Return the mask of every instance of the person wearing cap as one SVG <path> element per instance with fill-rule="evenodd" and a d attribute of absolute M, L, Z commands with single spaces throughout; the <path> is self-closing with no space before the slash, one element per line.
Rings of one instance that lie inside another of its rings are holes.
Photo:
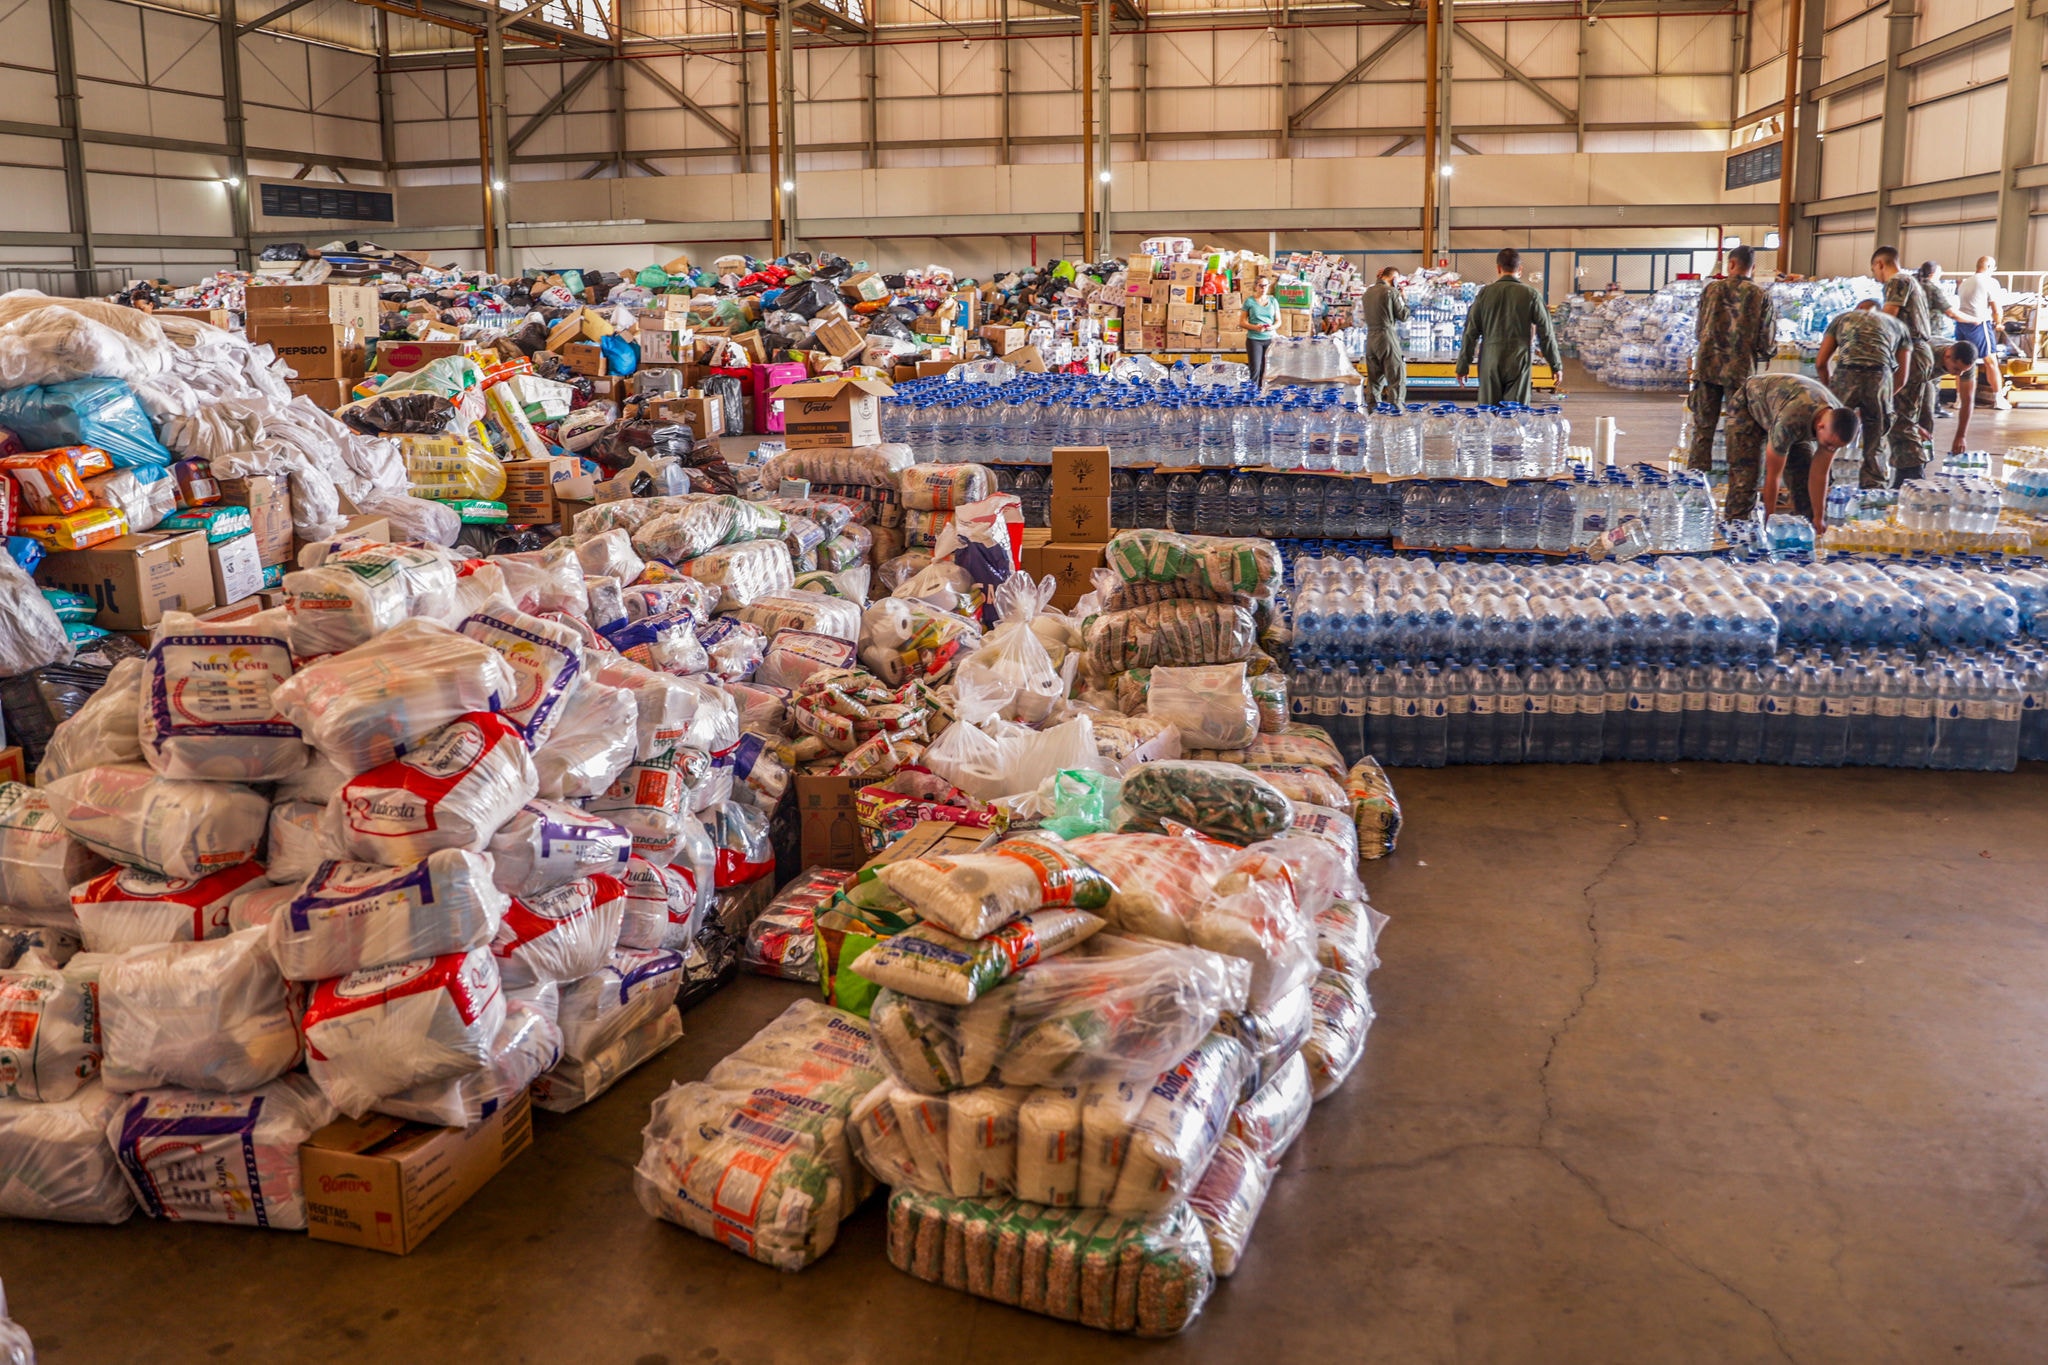
<path fill-rule="evenodd" d="M 1724 276 L 1706 283 L 1698 300 L 1696 333 L 1699 340 L 1693 364 L 1693 386 L 1686 403 L 1692 426 L 1687 468 L 1703 473 L 1712 469 L 1712 442 L 1724 408 L 1735 402 L 1748 379 L 1771 360 L 1776 350 L 1776 315 L 1768 293 L 1751 280 L 1755 249 L 1745 244 L 1729 250 Z"/>

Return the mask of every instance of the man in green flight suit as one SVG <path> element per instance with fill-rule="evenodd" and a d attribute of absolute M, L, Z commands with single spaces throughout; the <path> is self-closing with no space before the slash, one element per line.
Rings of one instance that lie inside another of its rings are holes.
<path fill-rule="evenodd" d="M 1400 278 L 1395 266 L 1386 266 L 1380 271 L 1375 284 L 1366 290 L 1360 303 L 1360 317 L 1367 331 L 1366 362 L 1367 370 L 1365 402 L 1370 405 L 1386 402 L 1399 406 L 1405 401 L 1405 350 L 1398 324 L 1408 319 L 1409 311 L 1400 290 Z"/>
<path fill-rule="evenodd" d="M 1881 450 L 1892 422 L 1894 395 L 1904 382 L 1910 360 L 1911 340 L 1903 324 L 1878 309 L 1876 300 L 1867 300 L 1832 319 L 1822 338 L 1816 358 L 1816 375 L 1844 405 L 1859 412 L 1862 431 L 1862 455 L 1858 486 L 1867 489 L 1886 488 L 1890 474 Z"/>
<path fill-rule="evenodd" d="M 1498 279 L 1478 292 L 1467 316 L 1455 376 L 1463 385 L 1482 337 L 1486 342 L 1481 361 L 1478 403 L 1488 405 L 1509 401 L 1527 403 L 1532 395 L 1531 334 L 1533 330 L 1544 359 L 1561 382 L 1561 360 L 1547 308 L 1538 292 L 1521 280 L 1520 252 L 1510 247 L 1497 252 Z"/>
<path fill-rule="evenodd" d="M 1698 301 L 1696 329 L 1698 345 L 1693 366 L 1693 387 L 1686 402 L 1691 422 L 1691 441 L 1687 458 L 1688 469 L 1704 472 L 1711 470 L 1713 438 L 1725 404 L 1732 408 L 1744 384 L 1760 366 L 1769 362 L 1776 350 L 1776 317 L 1768 293 L 1751 280 L 1755 251 L 1746 244 L 1730 249 L 1724 277 L 1705 284 Z"/>

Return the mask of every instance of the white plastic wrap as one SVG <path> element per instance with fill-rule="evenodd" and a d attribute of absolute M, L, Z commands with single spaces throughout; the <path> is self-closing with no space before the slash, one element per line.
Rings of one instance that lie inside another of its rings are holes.
<path fill-rule="evenodd" d="M 559 801 L 536 800 L 528 802 L 502 824 L 487 846 L 494 861 L 495 883 L 509 894 L 530 896 L 593 874 L 624 875 L 631 852 L 631 835 L 618 823 Z"/>
<path fill-rule="evenodd" d="M 274 694 L 278 709 L 332 765 L 350 776 L 391 760 L 417 739 L 472 711 L 494 711 L 519 693 L 517 681 L 503 657 L 488 646 L 430 621 L 416 619 L 403 622 L 364 646 L 300 670 Z"/>
<path fill-rule="evenodd" d="M 217 628 L 181 612 L 167 615 L 147 656 L 139 720 L 143 758 L 165 778 L 252 783 L 278 780 L 304 767 L 308 752 L 296 728 L 277 714 L 274 692 L 293 671 L 292 649 L 281 628 L 272 633 L 253 620 Z"/>
<path fill-rule="evenodd" d="M 307 1076 L 292 1072 L 248 1094 L 230 1095 L 170 1088 L 144 1091 L 132 1096 L 110 1117 L 106 1131 L 131 1191 L 144 1212 L 155 1218 L 293 1230 L 305 1228 L 305 1201 L 300 1177 L 299 1148 L 309 1137 L 336 1117 L 336 1109 Z"/>
<path fill-rule="evenodd" d="M 1121 1217 L 1157 1214 L 1183 1199 L 1212 1156 L 1250 1072 L 1250 1058 L 1235 1040 L 1214 1035 L 1202 1040 L 1187 1056 L 1133 1096 L 1118 1088 L 1092 1091 L 1082 1109 L 1084 1142 L 1080 1200 L 1085 1207 L 1100 1203 Z"/>
<path fill-rule="evenodd" d="M 509 906 L 509 898 L 495 886 L 490 856 L 454 849 L 438 851 L 403 869 L 358 862 L 325 863 L 269 925 L 269 947 L 285 978 L 314 982 L 459 953 L 490 943 Z"/>
<path fill-rule="evenodd" d="M 1234 1135 L 1225 1135 L 1188 1199 L 1209 1238 L 1213 1265 L 1218 1276 L 1227 1277 L 1235 1273 L 1271 1185 L 1273 1171 L 1258 1155 Z"/>
<path fill-rule="evenodd" d="M 840 597 L 793 588 L 788 592 L 766 595 L 733 613 L 740 619 L 754 625 L 771 637 L 781 630 L 797 630 L 830 636 L 849 642 L 858 641 L 862 612 L 860 603 Z"/>
<path fill-rule="evenodd" d="M 347 854 L 326 829 L 326 808 L 306 801 L 292 800 L 276 803 L 270 810 L 264 874 L 271 880 L 282 883 L 297 883 L 312 875 L 322 862 L 346 858 Z"/>
<path fill-rule="evenodd" d="M 667 614 L 641 617 L 609 632 L 607 638 L 619 654 L 648 668 L 678 676 L 704 672 L 710 663 L 706 648 L 698 636 L 696 619 L 686 612 L 672 612 Z"/>
<path fill-rule="evenodd" d="M 614 528 L 583 541 L 576 546 L 576 553 L 584 573 L 589 576 L 611 577 L 621 584 L 631 584 L 639 577 L 645 566 L 642 558 L 633 548 L 630 531 L 623 528 Z"/>
<path fill-rule="evenodd" d="M 80 937 L 73 929 L 59 929 L 0 919 L 0 968 L 30 970 L 60 968 L 83 947 Z"/>
<path fill-rule="evenodd" d="M 216 940 L 167 944 L 125 954 L 103 967 L 98 983 L 103 1044 L 102 1080 L 110 1091 L 129 1092 L 162 1085 L 223 1092 L 250 1091 L 274 1079 L 294 1065 L 300 1056 L 299 1037 L 287 986 L 265 948 L 263 929 L 247 929 Z"/>
<path fill-rule="evenodd" d="M 323 806 L 330 804 L 348 775 L 343 773 L 315 750 L 302 770 L 275 784 L 272 797 L 279 802 L 297 800 Z"/>
<path fill-rule="evenodd" d="M 623 589 L 621 596 L 629 618 L 635 620 L 677 612 L 686 613 L 699 624 L 709 621 L 723 596 L 718 586 L 687 577 L 669 580 L 631 584 Z"/>
<path fill-rule="evenodd" d="M 601 970 L 619 944 L 620 929 L 628 903 L 626 887 L 617 877 L 597 875 L 514 899 L 491 945 L 507 989 L 520 989 L 546 982 L 563 983 L 578 980 Z"/>
<path fill-rule="evenodd" d="M 794 571 L 788 552 L 779 540 L 757 540 L 719 547 L 677 566 L 691 578 L 716 585 L 721 589 L 720 608 L 726 610 L 748 606 L 764 596 L 794 589 Z"/>
<path fill-rule="evenodd" d="M 678 1011 L 670 1007 L 620 1037 L 616 1042 L 584 1059 L 564 1057 L 534 1080 L 530 1089 L 535 1107 L 552 1112 L 572 1112 L 604 1093 L 621 1078 L 680 1039 L 683 1029 Z"/>
<path fill-rule="evenodd" d="M 603 968 L 562 986 L 559 1022 L 563 1033 L 563 1053 L 567 1058 L 588 1059 L 603 1051 L 631 1030 L 673 1006 L 682 984 L 683 964 L 680 954 L 664 950 L 639 950 L 615 949 Z"/>
<path fill-rule="evenodd" d="M 92 1083 L 63 1101 L 43 1102 L 0 1098 L 0 1217 L 86 1223 L 118 1224 L 132 1215 L 135 1205 L 108 1139 L 108 1125 L 125 1100 Z"/>
<path fill-rule="evenodd" d="M 303 658 L 339 653 L 375 639 L 409 617 L 411 600 L 403 560 L 394 555 L 335 557 L 319 566 L 286 573 L 283 578 L 293 654 Z"/>
<path fill-rule="evenodd" d="M 1307 1060 L 1298 1052 L 1280 1065 L 1273 1077 L 1232 1111 L 1229 1132 L 1257 1153 L 1270 1166 L 1277 1166 L 1287 1150 L 1305 1127 L 1314 1101 Z"/>
<path fill-rule="evenodd" d="M 590 812 L 610 818 L 630 833 L 635 854 L 663 865 L 672 860 L 680 848 L 687 790 L 678 748 L 671 747 L 656 759 L 627 766 L 605 793 L 587 800 Z"/>
<path fill-rule="evenodd" d="M 632 858 L 623 879 L 623 915 L 616 941 L 618 947 L 637 950 L 661 949 L 669 933 L 671 921 L 679 917 L 686 925 L 695 909 L 695 887 L 683 872 L 638 856 Z"/>
<path fill-rule="evenodd" d="M 118 953 L 158 944 L 220 938 L 231 931 L 230 905 L 242 892 L 265 883 L 265 869 L 253 863 L 244 863 L 195 879 L 166 878 L 142 869 L 116 867 L 73 888 L 72 902 L 86 948 L 94 953 Z"/>
<path fill-rule="evenodd" d="M 177 483 L 170 470 L 162 467 L 139 466 L 134 468 L 118 468 L 106 474 L 84 479 L 84 484 L 96 504 L 122 511 L 132 534 L 153 529 L 177 510 Z"/>
<path fill-rule="evenodd" d="M 481 853 L 499 827 L 537 794 L 538 776 L 518 726 L 499 712 L 479 712 L 462 717 L 416 741 L 403 756 L 348 779 L 327 809 L 327 831 L 351 859 L 394 866 L 409 865 L 439 850 L 457 848 Z"/>
<path fill-rule="evenodd" d="M 373 1112 L 431 1125 L 469 1129 L 489 1118 L 559 1060 L 561 1040 L 559 1026 L 545 1012 L 512 1001 L 493 1046 L 492 1057 L 483 1069 L 415 1087 L 377 1100 Z"/>
<path fill-rule="evenodd" d="M 561 801 L 597 795 L 604 792 L 633 759 L 638 746 L 640 708 L 631 690 L 599 682 L 586 675 L 568 692 L 553 731 L 534 753 L 540 797 Z"/>
<path fill-rule="evenodd" d="M 275 884 L 256 882 L 245 887 L 230 898 L 228 905 L 228 928 L 230 933 L 252 928 L 267 928 L 274 919 L 283 914 L 300 889 L 298 883 Z"/>
<path fill-rule="evenodd" d="M 131 657 L 116 661 L 104 685 L 89 697 L 79 709 L 55 728 L 36 771 L 36 783 L 45 787 L 57 778 L 95 766 L 139 762 L 143 760 L 140 733 L 144 660 Z M 5 891 L 0 891 L 0 903 L 6 903 Z"/>
<path fill-rule="evenodd" d="M 974 464 L 947 464 L 921 464 L 905 470 L 899 476 L 899 489 L 902 505 L 907 509 L 930 511 L 946 511 L 983 500 L 993 492 L 993 480 L 987 467 Z"/>
<path fill-rule="evenodd" d="M 996 717 L 1030 723 L 1042 721 L 1066 691 L 1066 684 L 1027 616 L 1005 622 L 985 635 L 980 645 L 957 666 L 954 678 L 960 718 L 979 724 Z"/>
<path fill-rule="evenodd" d="M 500 606 L 489 607 L 467 618 L 459 627 L 462 634 L 485 643 L 505 657 L 515 679 L 516 690 L 499 709 L 519 727 L 529 748 L 538 748 L 544 744 L 558 722 L 566 694 L 578 683 L 582 667 L 583 645 L 577 632 L 563 625 Z"/>
<path fill-rule="evenodd" d="M 23 571 L 10 555 L 0 554 L 0 677 L 12 676 L 73 658 L 74 651 L 62 624 L 27 572 Z"/>
<path fill-rule="evenodd" d="M 678 566 L 722 546 L 782 535 L 786 523 L 781 513 L 761 504 L 750 503 L 730 495 L 711 495 L 648 519 L 632 532 L 632 549 L 640 555 Z"/>
<path fill-rule="evenodd" d="M 303 1019 L 310 1075 L 337 1108 L 358 1118 L 380 1099 L 431 1082 L 475 1071 L 488 1064 L 507 1009 L 497 967 L 487 947 L 355 972 L 323 983 L 314 990 Z"/>
<path fill-rule="evenodd" d="M 490 556 L 488 561 L 501 569 L 511 601 L 523 612 L 534 613 L 557 611 L 580 617 L 587 615 L 588 599 L 583 580 L 585 571 L 572 543 L 558 541 L 543 550 Z"/>
<path fill-rule="evenodd" d="M 65 1100 L 95 1078 L 100 1069 L 102 1046 L 99 1009 L 92 984 L 85 973 L 56 970 L 0 971 L 0 1061 L 0 1099 L 45 1102 Z"/>
<path fill-rule="evenodd" d="M 19 783 L 0 783 L 0 904 L 8 908 L 10 919 L 51 927 L 75 929 L 78 923 L 71 907 L 70 888 L 109 865 L 99 854 L 71 837 L 62 826 L 57 808 L 48 793 Z"/>
<path fill-rule="evenodd" d="M 1180 728 L 1183 745 L 1196 748 L 1233 749 L 1249 744 L 1258 732 L 1258 707 L 1252 696 L 1244 663 L 1181 667 L 1157 667 L 1151 670 L 1145 712 Z"/>
<path fill-rule="evenodd" d="M 915 457 L 909 445 L 892 442 L 860 447 L 822 447 L 789 451 L 771 459 L 761 468 L 762 487 L 777 488 L 784 479 L 801 479 L 815 483 L 856 484 L 898 491 L 903 473 L 915 466 Z"/>
<path fill-rule="evenodd" d="M 114 862 L 190 881 L 253 858 L 267 825 L 269 801 L 250 788 L 231 783 L 161 779 L 145 764 L 102 765 L 60 778 L 44 790 L 61 825 L 73 839 Z"/>
<path fill-rule="evenodd" d="M 795 629 L 783 629 L 775 633 L 755 672 L 755 680 L 764 685 L 795 689 L 817 673 L 851 668 L 856 664 L 856 648 L 850 641 L 833 636 Z"/>
<path fill-rule="evenodd" d="M 1015 838 L 998 844 L 986 853 L 906 859 L 884 865 L 876 873 L 887 888 L 904 899 L 926 919 L 964 939 L 978 939 L 1025 914 L 1041 909 L 1095 909 L 1107 904 L 1114 890 L 1108 878 L 1062 845 L 1047 839 Z"/>
<path fill-rule="evenodd" d="M 623 688 L 632 694 L 638 713 L 635 754 L 642 761 L 660 758 L 669 748 L 681 745 L 709 753 L 729 748 L 738 738 L 738 709 L 732 698 L 714 685 L 661 673 L 619 656 L 597 656 L 591 660 L 590 677 L 606 685 Z"/>

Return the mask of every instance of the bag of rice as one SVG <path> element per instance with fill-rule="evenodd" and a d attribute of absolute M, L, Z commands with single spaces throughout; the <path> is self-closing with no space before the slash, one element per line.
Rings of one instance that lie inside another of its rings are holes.
<path fill-rule="evenodd" d="M 56 727 L 35 770 L 37 781 L 45 787 L 58 778 L 90 767 L 143 761 L 140 734 L 144 659 L 131 657 L 116 661 L 104 684 L 87 698 L 82 706 Z"/>
<path fill-rule="evenodd" d="M 950 1194 L 952 1185 L 946 1137 L 948 1097 L 922 1094 L 887 1079 L 859 1099 L 848 1113 L 848 1131 L 853 1150 L 866 1170 L 880 1183 L 893 1187 L 909 1187 L 940 1194 Z"/>
<path fill-rule="evenodd" d="M 748 502 L 731 495 L 712 495 L 650 518 L 631 533 L 632 548 L 639 555 L 677 565 L 709 553 L 718 547 L 779 537 L 787 530 L 785 516 L 766 504 Z"/>
<path fill-rule="evenodd" d="M 791 590 L 794 585 L 794 572 L 788 553 L 779 540 L 757 540 L 721 546 L 678 565 L 690 577 L 721 588 L 720 610 L 727 611 L 747 606 L 764 596 Z"/>
<path fill-rule="evenodd" d="M 88 1084 L 63 1101 L 45 1102 L 0 1098 L 0 1217 L 118 1225 L 132 1215 L 135 1206 L 108 1137 L 108 1125 L 125 1101 L 96 1084 Z"/>
<path fill-rule="evenodd" d="M 42 1102 L 62 1101 L 76 1093 L 99 1074 L 102 1050 L 100 1013 L 96 990 L 85 974 L 53 970 L 0 971 L 0 1046 L 0 1099 Z"/>
<path fill-rule="evenodd" d="M 1395 850 L 1401 821 L 1401 810 L 1390 781 L 1376 759 L 1368 755 L 1350 770 L 1346 782 L 1350 811 L 1356 827 L 1360 857 L 1367 860 L 1383 858 Z"/>
<path fill-rule="evenodd" d="M 520 989 L 546 982 L 562 983 L 579 979 L 601 969 L 619 945 L 620 929 L 628 902 L 627 886 L 619 878 L 598 874 L 513 900 L 490 946 L 507 989 Z"/>
<path fill-rule="evenodd" d="M 305 1228 L 305 1202 L 300 1176 L 299 1148 L 311 1135 L 337 1117 L 335 1108 L 308 1076 L 292 1072 L 248 1094 L 232 1095 L 167 1088 L 136 1093 L 109 1117 L 106 1133 L 131 1191 L 144 1212 L 153 1218 L 297 1230 Z"/>
<path fill-rule="evenodd" d="M 1236 1040 L 1212 1034 L 1152 1084 L 1129 1119 L 1128 1129 L 1113 1140 L 1122 1153 L 1117 1180 L 1106 1204 L 1112 1213 L 1127 1217 L 1161 1213 L 1184 1198 L 1212 1157 L 1253 1067 L 1250 1057 Z M 1091 1146 L 1097 1139 L 1084 1113 L 1084 1133 Z"/>
<path fill-rule="evenodd" d="M 489 841 L 496 885 L 509 893 L 532 895 L 598 873 L 623 875 L 631 854 L 632 836 L 618 823 L 564 802 L 538 799 L 526 802 L 503 823 Z"/>
<path fill-rule="evenodd" d="M 1336 971 L 1362 980 L 1377 968 L 1376 940 L 1388 918 L 1362 900 L 1334 899 L 1314 918 L 1318 962 L 1322 969 Z"/>
<path fill-rule="evenodd" d="M 580 635 L 568 627 L 503 606 L 493 606 L 467 617 L 459 626 L 460 633 L 487 645 L 505 658 L 515 682 L 515 691 L 503 699 L 499 709 L 519 728 L 529 748 L 541 748 L 558 723 L 566 696 L 581 678 L 583 648 Z"/>
<path fill-rule="evenodd" d="M 902 504 L 906 509 L 947 511 L 984 500 L 994 491 L 993 480 L 989 470 L 980 464 L 919 464 L 903 471 L 900 477 L 899 490 Z"/>
<path fill-rule="evenodd" d="M 1366 1035 L 1375 1017 L 1364 980 L 1344 973 L 1324 970 L 1317 975 L 1311 988 L 1315 1025 L 1301 1053 L 1309 1068 L 1313 1097 L 1320 1102 L 1341 1086 L 1361 1058 Z"/>
<path fill-rule="evenodd" d="M 672 1006 L 681 987 L 683 960 L 673 951 L 618 948 L 597 971 L 563 985 L 559 1019 L 563 1034 L 564 1056 L 585 1061 L 609 1047 L 627 1033 Z"/>
<path fill-rule="evenodd" d="M 308 753 L 297 729 L 278 714 L 273 694 L 293 672 L 292 650 L 282 631 L 272 634 L 245 623 L 215 628 L 183 613 L 168 613 L 147 656 L 139 720 L 142 755 L 154 771 L 167 778 L 256 783 L 280 779 L 304 767 Z"/>
<path fill-rule="evenodd" d="M 1074 1086 L 1042 1087 L 1031 1090 L 1018 1112 L 1018 1149 L 1015 1193 L 1022 1199 L 1056 1208 L 1076 1207 L 1078 1200 L 1083 1142 L 1082 1121 L 1084 1088 Z"/>
<path fill-rule="evenodd" d="M 962 938 L 979 938 L 1026 913 L 1042 908 L 1098 909 L 1107 904 L 1115 889 L 1108 879 L 1063 846 L 1042 840 L 1021 838 L 1005 841 L 983 854 L 914 859 L 888 864 L 877 873 L 886 885 L 924 915 Z"/>
<path fill-rule="evenodd" d="M 552 733 L 533 755 L 541 796 L 555 802 L 597 795 L 606 790 L 634 757 L 637 746 L 639 713 L 633 692 L 601 683 L 585 676 L 567 694 Z"/>
<path fill-rule="evenodd" d="M 396 866 L 412 864 L 444 848 L 482 852 L 500 826 L 537 794 L 538 776 L 519 726 L 498 712 L 468 714 L 418 739 L 403 756 L 360 773 L 346 781 L 327 811 L 328 832 L 352 860 Z"/>
<path fill-rule="evenodd" d="M 334 1106 L 350 1117 L 360 1117 L 379 1099 L 429 1082 L 474 1071 L 488 1064 L 507 1008 L 496 965 L 487 947 L 474 949 L 359 971 L 320 983 L 314 990 L 303 1019 L 310 1075 Z"/>
<path fill-rule="evenodd" d="M 1344 785 L 1333 778 L 1323 768 L 1302 764 L 1247 764 L 1246 769 L 1273 785 L 1291 801 L 1320 807 L 1344 809 L 1349 805 Z"/>
<path fill-rule="evenodd" d="M 162 1085 L 217 1092 L 248 1092 L 276 1078 L 298 1062 L 301 1045 L 289 990 L 264 947 L 263 929 L 248 929 L 212 941 L 171 943 L 125 954 L 102 967 L 98 986 L 104 1056 L 100 1074 L 109 1091 L 129 1092 Z"/>
<path fill-rule="evenodd" d="M 862 614 L 861 605 L 841 597 L 793 588 L 790 592 L 765 596 L 734 613 L 737 618 L 755 626 L 771 637 L 781 630 L 794 630 L 824 635 L 849 642 L 857 642 Z"/>
<path fill-rule="evenodd" d="M 404 1090 L 376 1101 L 372 1112 L 437 1126 L 469 1129 L 489 1118 L 520 1094 L 560 1058 L 560 1028 L 545 1012 L 512 1001 L 494 1043 L 491 1059 L 483 1069 Z"/>
<path fill-rule="evenodd" d="M 126 867 L 147 870 L 171 879 L 194 880 L 253 859 L 266 830 L 270 802 L 253 789 L 233 783 L 163 779 L 142 763 L 95 767 L 61 778 L 43 790 L 65 832 L 92 851 Z"/>
<path fill-rule="evenodd" d="M 1220 1142 L 1206 1170 L 1189 1195 L 1188 1203 L 1200 1220 L 1209 1241 L 1214 1266 L 1218 1277 L 1229 1277 L 1238 1266 L 1274 1177 L 1271 1167 L 1237 1137 L 1226 1134 Z"/>
<path fill-rule="evenodd" d="M 670 1007 L 585 1059 L 562 1057 L 552 1067 L 535 1078 L 530 1087 L 534 1106 L 552 1112 L 572 1112 L 603 1094 L 622 1077 L 679 1040 L 683 1030 L 678 1010 Z"/>
<path fill-rule="evenodd" d="M 116 867 L 74 888 L 73 905 L 85 947 L 94 953 L 120 953 L 157 944 L 215 939 L 231 932 L 229 906 L 239 894 L 265 883 L 265 870 L 255 863 L 244 863 L 195 879 L 169 878 L 141 869 Z"/>
<path fill-rule="evenodd" d="M 290 980 L 315 981 L 469 951 L 491 942 L 508 907 L 508 897 L 494 885 L 490 857 L 452 848 L 438 851 L 404 869 L 358 862 L 327 862 L 297 890 L 288 907 L 270 923 L 269 946 L 284 976 Z"/>
<path fill-rule="evenodd" d="M 917 998 L 964 1006 L 1007 978 L 1086 939 L 1104 925 L 1101 917 L 1079 910 L 1041 910 L 1024 915 L 978 939 L 966 939 L 931 924 L 921 924 L 876 944 L 854 962 L 853 969 L 871 982 Z"/>
<path fill-rule="evenodd" d="M 77 928 L 69 897 L 72 885 L 87 880 L 109 864 L 104 858 L 66 833 L 48 793 L 17 782 L 0 782 L 0 906 L 8 907 L 10 918 L 57 928 Z"/>
<path fill-rule="evenodd" d="M 959 1197 L 987 1197 L 1011 1194 L 1015 1189 L 1019 1151 L 1019 1112 L 1031 1089 L 994 1083 L 960 1091 L 946 1097 L 947 1117 L 946 1134 L 951 1193 Z"/>
<path fill-rule="evenodd" d="M 1284 1061 L 1268 1081 L 1232 1111 L 1229 1132 L 1258 1154 L 1267 1165 L 1277 1167 L 1285 1152 L 1304 1129 L 1313 1103 L 1308 1062 L 1299 1052 Z"/>

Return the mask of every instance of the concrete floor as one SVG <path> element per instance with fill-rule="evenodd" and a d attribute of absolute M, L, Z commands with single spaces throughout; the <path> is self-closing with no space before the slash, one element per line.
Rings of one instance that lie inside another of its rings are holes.
<path fill-rule="evenodd" d="M 1449 770 L 1398 775 L 1408 826 L 1399 854 L 1369 870 L 1371 896 L 1393 916 L 1373 988 L 1380 1017 L 1359 1073 L 1317 1113 L 1283 1168 L 1244 1266 L 1185 1337 L 1155 1346 L 1108 1338 L 912 1281 L 887 1266 L 878 1204 L 865 1207 L 822 1263 L 796 1277 L 767 1270 L 639 1211 L 629 1185 L 647 1105 L 673 1080 L 696 1078 L 800 990 L 750 978 L 688 1015 L 684 1042 L 578 1115 L 538 1115 L 536 1146 L 405 1260 L 279 1234 L 133 1221 L 117 1229 L 10 1224 L 0 1236 L 0 1267 L 15 1311 L 50 1362 L 253 1360 L 583 1362 L 953 1361 L 991 1350 L 1004 1360 L 1741 1361 L 2039 1360 L 2048 1322 L 2048 1238 L 2041 1233 L 2048 941 L 2032 897 L 2048 870 L 2048 793 L 2038 768 L 2001 775 L 1613 765 Z"/>

